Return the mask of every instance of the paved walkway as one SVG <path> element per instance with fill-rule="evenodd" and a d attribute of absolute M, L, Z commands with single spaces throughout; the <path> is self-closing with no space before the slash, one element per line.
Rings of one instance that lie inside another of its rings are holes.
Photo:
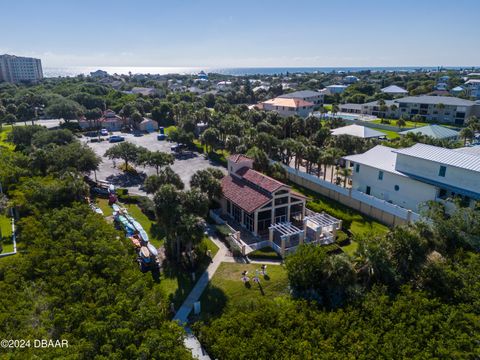
<path fill-rule="evenodd" d="M 173 319 L 179 322 L 185 329 L 187 333 L 187 336 L 184 342 L 186 348 L 190 349 L 192 354 L 193 358 L 203 360 L 209 360 L 211 359 L 191 330 L 187 325 L 188 321 L 188 317 L 193 308 L 195 302 L 197 302 L 218 268 L 222 262 L 227 262 L 232 263 L 237 262 L 240 260 L 228 255 L 229 251 L 222 241 L 219 240 L 213 228 L 209 227 L 207 229 L 207 234 L 212 241 L 217 245 L 219 249 L 212 262 L 198 280 L 194 287 L 182 305 L 176 313 Z M 249 262 L 256 264 L 281 265 L 281 261 L 254 261 Z"/>
<path fill-rule="evenodd" d="M 194 303 L 199 300 L 200 297 L 220 265 L 225 259 L 227 257 L 228 249 L 209 228 L 207 233 L 212 241 L 217 245 L 219 249 L 212 262 L 198 280 L 194 287 L 189 294 L 182 305 L 176 313 L 173 319 L 179 321 L 183 326 L 187 323 L 189 315 L 193 308 Z"/>
<path fill-rule="evenodd" d="M 187 325 L 189 315 L 193 308 L 194 303 L 199 300 L 203 292 L 212 278 L 221 263 L 221 262 L 228 261 L 228 248 L 220 241 L 212 228 L 208 227 L 207 229 L 207 233 L 210 239 L 216 244 L 219 249 L 212 262 L 198 280 L 194 287 L 182 305 L 176 313 L 173 319 L 179 322 L 185 329 L 187 333 L 187 336 L 184 343 L 187 348 L 191 350 L 192 355 L 195 359 L 210 360 L 210 358 L 201 345 L 197 338 L 193 334 L 191 330 Z"/>

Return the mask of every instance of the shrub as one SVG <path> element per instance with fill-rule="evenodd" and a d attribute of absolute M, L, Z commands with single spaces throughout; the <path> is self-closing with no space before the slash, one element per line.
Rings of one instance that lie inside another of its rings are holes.
<path fill-rule="evenodd" d="M 266 247 L 261 249 L 256 250 L 248 255 L 249 258 L 253 259 L 276 260 L 281 260 L 281 257 L 275 251 L 275 250 L 270 247 Z"/>
<path fill-rule="evenodd" d="M 215 228 L 217 233 L 221 239 L 225 240 L 229 235 L 231 232 L 230 228 L 226 225 L 216 225 Z"/>
<path fill-rule="evenodd" d="M 149 198 L 145 196 L 139 196 L 138 199 L 138 205 L 141 210 L 149 219 L 153 221 L 156 219 L 155 212 L 155 206 L 153 201 Z"/>
<path fill-rule="evenodd" d="M 116 191 L 117 195 L 120 196 L 128 195 L 128 189 L 126 188 L 117 188 Z"/>
<path fill-rule="evenodd" d="M 135 168 L 133 166 L 129 165 L 128 164 L 128 168 L 126 168 L 125 163 L 121 163 L 123 164 L 118 165 L 118 169 L 120 170 L 134 175 L 138 173 L 137 172 Z"/>
<path fill-rule="evenodd" d="M 336 242 L 341 245 L 343 245 L 344 242 L 347 243 L 349 239 L 349 238 L 348 234 L 343 231 L 339 230 L 337 233 Z"/>

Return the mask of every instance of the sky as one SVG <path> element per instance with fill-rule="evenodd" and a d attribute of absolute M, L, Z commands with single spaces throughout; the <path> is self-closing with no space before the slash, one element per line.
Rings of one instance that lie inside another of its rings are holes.
<path fill-rule="evenodd" d="M 96 66 L 246 67 L 417 66 L 480 66 L 480 0 L 301 0 L 135 0 L 0 0 L 0 54 L 5 53 L 42 58 L 43 67 Z"/>

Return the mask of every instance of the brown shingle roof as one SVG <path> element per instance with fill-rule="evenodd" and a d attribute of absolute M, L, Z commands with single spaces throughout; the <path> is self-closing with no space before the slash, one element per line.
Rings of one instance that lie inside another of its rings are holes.
<path fill-rule="evenodd" d="M 256 185 L 270 193 L 273 192 L 286 185 L 278 181 L 259 172 L 254 170 L 247 167 L 242 167 L 244 168 L 239 169 L 236 174 L 240 176 L 247 181 Z"/>
<path fill-rule="evenodd" d="M 271 198 L 259 191 L 251 187 L 244 181 L 235 177 L 229 175 L 224 177 L 221 181 L 222 190 L 224 197 L 228 199 L 248 213 L 251 213 L 271 200 Z"/>
<path fill-rule="evenodd" d="M 229 160 L 235 163 L 237 163 L 246 160 L 251 160 L 250 158 L 242 154 L 234 154 L 229 157 Z"/>

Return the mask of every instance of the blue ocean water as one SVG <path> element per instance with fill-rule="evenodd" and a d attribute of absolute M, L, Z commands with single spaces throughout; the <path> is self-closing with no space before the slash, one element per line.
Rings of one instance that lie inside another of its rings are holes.
<path fill-rule="evenodd" d="M 110 74 L 121 74 L 125 75 L 130 73 L 135 74 L 157 74 L 161 75 L 170 74 L 195 74 L 202 70 L 208 73 L 216 73 L 235 76 L 252 75 L 269 75 L 290 73 L 337 72 L 348 72 L 369 70 L 379 72 L 408 71 L 408 72 L 420 70 L 426 71 L 440 69 L 437 67 L 423 67 L 419 66 L 393 67 L 242 67 L 233 68 L 225 67 L 208 67 L 204 68 L 198 67 L 136 67 L 132 66 L 118 67 L 101 66 L 95 67 L 83 67 L 78 66 L 74 67 L 44 67 L 44 77 L 57 77 L 76 76 L 81 74 L 86 75 L 93 71 L 100 69 L 106 71 Z M 453 69 L 457 70 L 468 69 L 475 69 L 469 65 L 464 67 L 443 67 L 443 69 Z"/>

